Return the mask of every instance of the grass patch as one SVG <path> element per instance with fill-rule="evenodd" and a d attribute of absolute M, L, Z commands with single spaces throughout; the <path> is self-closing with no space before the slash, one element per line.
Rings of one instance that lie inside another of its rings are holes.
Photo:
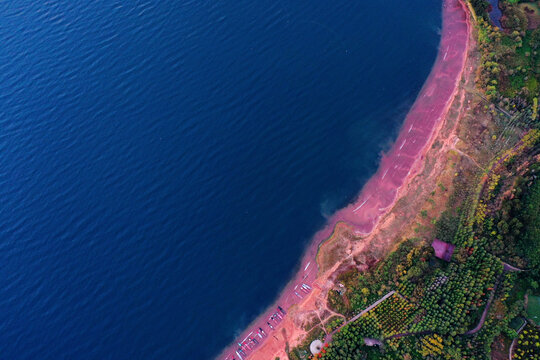
<path fill-rule="evenodd" d="M 521 326 L 522 326 L 524 321 L 522 318 L 518 317 L 517 317 L 513 319 L 512 320 L 509 324 L 509 327 L 516 331 L 517 332 Z"/>
<path fill-rule="evenodd" d="M 540 296 L 534 296 L 530 295 L 528 298 L 527 313 L 528 318 L 532 320 L 537 324 L 539 324 L 540 322 Z"/>

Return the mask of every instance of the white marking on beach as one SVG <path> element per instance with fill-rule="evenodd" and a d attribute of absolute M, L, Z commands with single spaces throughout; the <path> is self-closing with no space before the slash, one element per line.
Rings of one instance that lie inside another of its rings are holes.
<path fill-rule="evenodd" d="M 362 204 L 352 211 L 355 212 L 359 210 L 359 209 L 363 207 L 363 205 L 369 200 L 369 196 Z"/>
<path fill-rule="evenodd" d="M 405 144 L 406 143 L 406 139 L 405 139 L 399 149 L 401 150 Z"/>
<path fill-rule="evenodd" d="M 408 131 L 410 134 L 410 132 L 413 128 L 413 124 L 412 123 Z"/>
<path fill-rule="evenodd" d="M 306 271 L 310 264 L 310 262 L 308 262 L 304 269 L 304 271 Z"/>
<path fill-rule="evenodd" d="M 384 179 L 388 171 L 388 168 L 383 175 L 382 178 L 383 179 Z"/>

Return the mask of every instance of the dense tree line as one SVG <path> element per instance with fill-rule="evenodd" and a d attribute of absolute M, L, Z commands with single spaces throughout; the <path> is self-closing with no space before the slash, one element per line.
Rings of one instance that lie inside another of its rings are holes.
<path fill-rule="evenodd" d="M 456 246 L 450 263 L 437 259 L 430 245 L 431 240 L 408 239 L 382 261 L 363 273 L 353 270 L 341 275 L 337 281 L 344 287 L 329 291 L 328 306 L 350 319 L 389 291 L 394 289 L 397 294 L 387 299 L 355 321 L 343 327 L 315 358 L 336 360 L 341 359 L 489 359 L 493 340 L 500 335 L 512 338 L 518 336 L 510 324 L 511 320 L 523 313 L 523 296 L 529 286 L 540 282 L 540 164 L 533 164 L 520 176 L 515 175 L 516 166 L 538 143 L 540 136 L 537 130 L 531 130 L 522 139 L 521 143 L 509 149 L 494 159 L 489 176 L 483 186 L 467 183 L 456 186 L 447 208 L 436 222 L 433 236 Z M 484 0 L 470 0 L 479 18 L 477 26 L 481 62 L 477 84 L 493 104 L 490 110 L 495 114 L 495 105 L 511 114 L 526 114 L 523 131 L 538 127 L 538 109 L 540 30 L 527 30 L 527 20 L 514 1 L 502 1 L 504 31 L 492 26 L 487 15 L 489 4 Z M 488 312 L 484 324 L 474 336 L 463 336 L 479 322 L 489 298 L 493 309 Z M 532 271 L 518 274 L 503 271 L 503 261 L 518 266 L 526 267 Z M 382 347 L 365 345 L 365 339 L 376 339 L 384 344 Z M 533 349 L 528 342 L 522 356 Z M 339 323 L 327 322 L 328 331 Z M 304 346 L 303 358 L 310 357 Z"/>
<path fill-rule="evenodd" d="M 444 212 L 439 221 L 438 232 L 446 230 L 453 236 L 452 243 L 457 244 L 450 264 L 436 259 L 429 245 L 417 239 L 411 239 L 404 242 L 384 260 L 367 273 L 350 272 L 341 279 L 347 284 L 350 299 L 362 298 L 359 304 L 366 306 L 385 290 L 394 289 L 399 293 L 387 299 L 356 321 L 345 326 L 317 358 L 326 359 L 420 359 L 428 357 L 434 359 L 490 359 L 491 345 L 496 337 L 502 335 L 512 338 L 517 335 L 510 325 L 510 321 L 523 312 L 523 290 L 515 291 L 516 283 L 528 286 L 531 276 L 536 276 L 534 271 L 520 274 L 504 272 L 500 255 L 494 249 L 494 238 L 502 238 L 506 244 L 516 251 L 517 256 L 526 258 L 531 267 L 539 268 L 535 262 L 540 252 L 538 226 L 540 195 L 539 179 L 540 164 L 534 164 L 521 176 L 514 177 L 511 194 L 501 192 L 501 182 L 507 180 L 496 172 L 491 175 L 480 193 L 470 191 L 468 200 L 463 202 L 461 212 Z M 539 137 L 526 136 L 522 144 L 506 152 L 505 161 L 495 161 L 494 171 L 515 166 L 516 158 L 521 159 L 533 149 Z M 494 297 L 493 310 L 489 312 L 484 324 L 474 337 L 463 335 L 478 323 L 491 293 Z M 365 346 L 365 338 L 377 338 L 385 344 L 382 348 Z M 505 221 L 511 221 L 511 230 L 503 234 L 501 229 L 506 229 Z M 354 307 L 350 313 L 351 316 L 362 309 Z M 392 338 L 393 335 L 404 333 L 404 337 Z M 505 196 L 507 200 L 501 202 L 500 198 Z"/>

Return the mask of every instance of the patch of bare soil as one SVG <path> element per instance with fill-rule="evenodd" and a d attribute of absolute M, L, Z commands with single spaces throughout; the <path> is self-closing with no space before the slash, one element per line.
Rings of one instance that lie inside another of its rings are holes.
<path fill-rule="evenodd" d="M 501 336 L 497 337 L 494 341 L 491 348 L 492 352 L 491 353 L 491 359 L 494 360 L 507 360 L 508 358 L 509 350 L 511 342 L 510 340 L 501 335 Z"/>

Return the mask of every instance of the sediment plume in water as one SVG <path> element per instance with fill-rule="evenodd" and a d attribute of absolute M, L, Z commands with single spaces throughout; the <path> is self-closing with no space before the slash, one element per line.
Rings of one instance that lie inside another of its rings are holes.
<path fill-rule="evenodd" d="M 437 58 L 430 74 L 408 114 L 397 139 L 390 151 L 382 159 L 378 171 L 366 184 L 354 202 L 334 214 L 328 221 L 324 228 L 316 233 L 310 245 L 305 252 L 298 272 L 284 289 L 275 303 L 249 326 L 217 359 L 223 360 L 242 359 L 258 359 L 257 350 L 267 341 L 272 341 L 273 333 L 277 331 L 284 315 L 279 310 L 278 305 L 285 311 L 295 304 L 300 304 L 313 288 L 318 272 L 316 257 L 320 244 L 330 237 L 334 228 L 338 222 L 345 222 L 354 229 L 358 235 L 369 235 L 384 215 L 390 210 L 395 203 L 400 190 L 421 167 L 424 156 L 442 122 L 452 101 L 462 74 L 467 53 L 470 26 L 465 6 L 461 0 L 445 0 L 443 4 L 443 23 L 442 34 Z M 263 328 L 264 334 L 258 330 Z M 256 341 L 249 340 L 253 337 Z"/>

